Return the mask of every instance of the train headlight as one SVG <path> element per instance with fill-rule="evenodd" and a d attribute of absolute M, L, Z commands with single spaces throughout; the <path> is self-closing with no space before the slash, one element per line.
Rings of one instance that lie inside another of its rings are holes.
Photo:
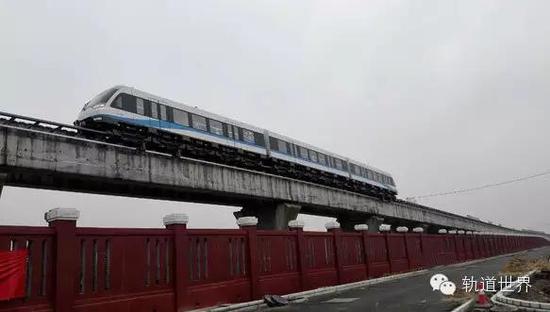
<path fill-rule="evenodd" d="M 104 103 L 98 103 L 100 104 L 96 104 L 92 106 L 92 109 L 97 109 L 105 107 L 106 104 Z"/>

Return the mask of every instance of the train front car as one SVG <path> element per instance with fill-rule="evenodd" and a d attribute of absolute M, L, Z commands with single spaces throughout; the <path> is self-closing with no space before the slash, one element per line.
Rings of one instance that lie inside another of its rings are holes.
<path fill-rule="evenodd" d="M 119 114 L 119 112 L 111 107 L 111 104 L 120 90 L 126 88 L 122 86 L 118 86 L 106 90 L 97 95 L 85 104 L 74 124 L 78 126 L 100 130 L 104 130 L 110 127 L 105 124 L 116 122 L 116 118 L 112 118 Z"/>
<path fill-rule="evenodd" d="M 133 88 L 122 86 L 116 86 L 102 92 L 85 104 L 74 124 L 81 127 L 100 131 L 109 135 L 105 140 L 110 143 L 121 144 L 142 149 L 145 149 L 145 143 L 150 137 L 149 128 L 156 128 L 149 117 L 137 115 L 129 110 L 125 110 L 123 103 L 123 99 L 132 98 Z M 90 136 L 91 140 L 95 137 Z"/>

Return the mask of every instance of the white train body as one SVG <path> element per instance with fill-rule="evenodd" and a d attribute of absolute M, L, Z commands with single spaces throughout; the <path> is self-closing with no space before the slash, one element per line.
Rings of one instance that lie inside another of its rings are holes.
<path fill-rule="evenodd" d="M 211 142 L 305 166 L 372 185 L 388 191 L 393 194 L 398 194 L 391 174 L 367 165 L 273 132 L 180 103 L 176 102 L 125 86 L 117 86 L 103 92 L 88 102 L 81 111 L 75 124 L 84 124 L 88 119 L 95 122 L 116 123 L 122 123 L 149 128 L 153 128 L 204 141 Z"/>

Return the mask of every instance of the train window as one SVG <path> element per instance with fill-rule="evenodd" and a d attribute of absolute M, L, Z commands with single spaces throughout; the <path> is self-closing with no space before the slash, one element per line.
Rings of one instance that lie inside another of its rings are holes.
<path fill-rule="evenodd" d="M 126 111 L 136 113 L 136 98 L 133 96 L 127 94 L 123 94 L 122 97 L 122 109 Z"/>
<path fill-rule="evenodd" d="M 231 125 L 227 125 L 227 135 L 229 138 L 233 138 L 233 126 Z"/>
<path fill-rule="evenodd" d="M 392 177 L 388 178 L 390 179 L 390 185 L 395 186 L 395 183 L 393 178 Z"/>
<path fill-rule="evenodd" d="M 159 118 L 158 113 L 158 104 L 156 102 L 152 102 L 151 100 L 150 104 L 151 102 L 151 117 L 157 119 Z"/>
<path fill-rule="evenodd" d="M 144 115 L 148 117 L 151 117 L 151 105 L 150 101 L 146 100 L 143 100 L 144 104 Z"/>
<path fill-rule="evenodd" d="M 240 140 L 242 136 L 242 133 L 240 132 L 238 127 L 237 126 L 233 126 L 233 129 L 234 137 L 236 140 Z"/>
<path fill-rule="evenodd" d="M 265 135 L 262 133 L 254 132 L 255 144 L 260 146 L 265 147 Z"/>
<path fill-rule="evenodd" d="M 173 116 L 173 108 L 168 106 L 166 106 L 167 118 L 166 120 L 170 122 L 173 122 L 174 121 Z"/>
<path fill-rule="evenodd" d="M 207 131 L 207 127 L 206 118 L 198 115 L 192 114 L 192 127 L 199 130 L 206 131 Z"/>
<path fill-rule="evenodd" d="M 343 170 L 343 164 L 342 160 L 338 159 L 339 158 L 334 158 L 334 160 L 335 168 L 339 170 Z"/>
<path fill-rule="evenodd" d="M 327 163 L 326 156 L 324 154 L 320 153 L 318 153 L 318 157 L 319 163 L 323 165 L 327 165 Z"/>
<path fill-rule="evenodd" d="M 356 165 L 352 164 L 350 164 L 350 168 L 351 174 L 356 175 L 358 175 L 358 167 Z"/>
<path fill-rule="evenodd" d="M 340 163 L 340 168 L 338 169 L 342 170 L 346 170 L 346 166 L 344 160 L 338 159 L 338 160 Z"/>
<path fill-rule="evenodd" d="M 137 114 L 144 115 L 145 115 L 144 104 L 144 103 L 143 99 L 139 98 L 136 98 L 136 110 Z"/>
<path fill-rule="evenodd" d="M 287 142 L 286 142 L 282 140 L 276 139 L 277 141 L 277 147 L 278 151 L 282 153 L 287 154 L 289 153 Z"/>
<path fill-rule="evenodd" d="M 86 104 L 83 109 L 85 110 L 96 105 L 97 104 L 103 103 L 107 103 L 110 98 L 119 90 L 115 88 L 111 88 L 102 92 L 101 94 L 95 97 L 87 103 Z M 112 107 L 117 107 L 113 104 L 111 104 Z"/>
<path fill-rule="evenodd" d="M 317 152 L 311 150 L 310 149 L 309 154 L 311 161 L 316 162 L 318 162 L 318 156 Z"/>
<path fill-rule="evenodd" d="M 117 108 L 122 109 L 122 95 L 118 95 L 114 101 L 113 101 L 111 106 Z"/>
<path fill-rule="evenodd" d="M 278 142 L 279 140 L 273 137 L 269 137 L 269 143 L 270 149 L 275 151 L 279 151 L 278 144 Z"/>
<path fill-rule="evenodd" d="M 209 129 L 211 133 L 218 135 L 223 135 L 223 126 L 221 122 L 214 120 L 210 119 L 209 122 L 210 129 L 209 127 Z"/>
<path fill-rule="evenodd" d="M 307 160 L 308 158 L 308 150 L 305 148 L 300 146 L 298 147 L 299 155 L 300 157 Z"/>
<path fill-rule="evenodd" d="M 114 93 L 118 91 L 118 89 L 116 88 L 112 88 L 103 92 L 103 93 L 99 98 L 97 101 L 92 101 L 90 105 L 91 107 L 93 104 L 100 103 L 106 103 L 114 94 Z"/>
<path fill-rule="evenodd" d="M 166 107 L 165 105 L 159 104 L 160 119 L 163 120 L 167 120 L 167 116 Z"/>
<path fill-rule="evenodd" d="M 173 118 L 174 122 L 180 125 L 187 126 L 189 126 L 189 122 L 188 113 L 184 111 L 177 109 L 173 109 Z"/>
<path fill-rule="evenodd" d="M 255 144 L 255 141 L 254 132 L 246 129 L 242 129 L 242 139 L 243 141 L 248 143 Z"/>

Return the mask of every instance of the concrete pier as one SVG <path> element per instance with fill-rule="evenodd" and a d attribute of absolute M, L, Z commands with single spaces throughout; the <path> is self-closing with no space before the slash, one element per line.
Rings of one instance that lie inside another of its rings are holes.
<path fill-rule="evenodd" d="M 258 229 L 271 229 L 282 230 L 287 229 L 289 221 L 296 219 L 302 206 L 286 203 L 264 203 L 259 202 L 245 205 L 241 210 L 234 213 L 236 219 L 247 216 L 255 216 L 258 220 Z"/>

